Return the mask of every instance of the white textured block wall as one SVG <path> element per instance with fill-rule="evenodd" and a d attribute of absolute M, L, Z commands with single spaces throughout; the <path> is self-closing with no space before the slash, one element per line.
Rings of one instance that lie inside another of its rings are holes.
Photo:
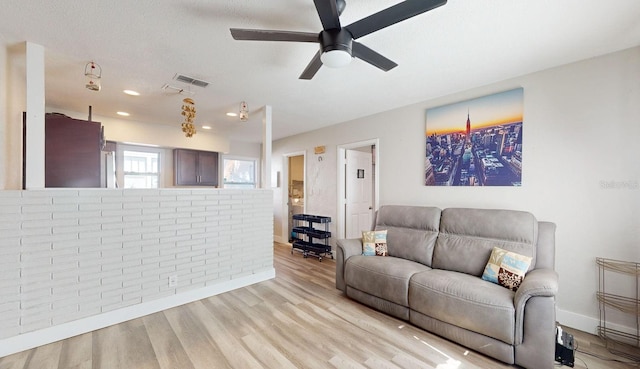
<path fill-rule="evenodd" d="M 24 191 L 0 191 L 0 340 L 125 308 L 216 285 L 222 285 L 247 276 L 273 271 L 273 193 L 269 190 L 182 189 L 138 190 L 76 189 L 47 189 Z M 178 275 L 177 287 L 169 287 L 169 277 Z"/>

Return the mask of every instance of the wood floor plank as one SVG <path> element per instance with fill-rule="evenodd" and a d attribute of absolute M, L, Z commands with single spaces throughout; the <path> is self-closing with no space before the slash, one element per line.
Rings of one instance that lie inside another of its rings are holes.
<path fill-rule="evenodd" d="M 148 333 L 151 344 L 156 355 L 156 358 L 161 369 L 195 369 L 180 341 L 173 330 L 164 313 L 156 313 L 145 317 L 142 319 Z"/>
<path fill-rule="evenodd" d="M 357 335 L 374 338 L 373 339 L 377 340 L 376 345 L 383 348 L 380 350 L 393 349 L 392 356 L 398 353 L 398 347 L 402 347 L 402 352 L 408 352 L 417 357 L 420 357 L 430 365 L 436 362 L 430 354 L 430 351 L 416 340 L 415 335 L 421 332 L 383 314 L 372 311 L 365 311 L 364 313 L 359 308 L 355 309 L 329 309 L 338 312 L 344 321 L 343 326 L 356 327 L 363 332 Z M 373 313 L 373 318 L 366 314 Z"/>
<path fill-rule="evenodd" d="M 317 333 L 300 324 L 290 316 L 279 309 L 272 309 L 265 306 L 265 312 L 273 318 L 273 325 L 268 329 L 262 331 L 263 335 L 275 341 L 279 341 L 279 347 L 287 351 L 288 357 L 299 356 L 298 363 L 311 368 L 321 368 L 326 367 L 327 354 L 326 341 L 316 335 Z"/>
<path fill-rule="evenodd" d="M 281 296 L 288 302 L 292 304 L 297 305 L 303 303 L 307 301 L 301 294 L 286 287 L 281 284 L 274 281 L 274 283 L 270 283 L 269 286 L 275 293 Z"/>
<path fill-rule="evenodd" d="M 121 333 L 118 342 L 119 363 L 125 367 L 141 369 L 160 369 L 158 362 L 145 326 L 142 319 L 136 319 L 131 321 L 125 322 L 120 324 L 121 328 Z"/>
<path fill-rule="evenodd" d="M 176 308 L 165 310 L 165 315 L 190 360 L 196 368 L 232 368 L 226 360 L 224 356 L 208 333 L 204 329 L 201 323 L 193 315 L 187 307 L 189 305 L 185 305 Z"/>
<path fill-rule="evenodd" d="M 640 362 L 633 363 L 627 358 L 615 355 L 609 352 L 604 341 L 595 335 L 584 332 L 567 327 L 562 328 L 573 335 L 577 346 L 575 357 L 575 364 L 574 368 L 579 369 L 605 368 L 604 363 L 608 369 L 619 369 L 640 368 Z M 637 348 L 635 355 L 640 357 L 640 348 Z"/>
<path fill-rule="evenodd" d="M 355 341 L 349 345 L 336 344 L 339 342 L 345 342 L 345 335 L 348 334 L 344 329 L 334 329 L 342 326 L 338 325 L 331 325 L 325 321 L 323 316 L 307 313 L 303 308 L 304 304 L 297 306 L 289 305 L 283 306 L 282 311 L 285 315 L 295 321 L 302 331 L 309 332 L 307 335 L 318 351 L 329 357 L 339 356 L 343 353 L 350 356 L 358 363 L 364 362 L 368 357 L 378 355 L 375 351 L 371 349 L 372 345 L 367 344 L 368 339 L 360 339 L 361 342 Z"/>
<path fill-rule="evenodd" d="M 310 322 L 309 330 L 316 332 L 326 332 L 323 336 L 330 344 L 331 350 L 330 354 L 340 353 L 348 355 L 363 364 L 368 360 L 372 358 L 379 358 L 382 360 L 389 360 L 400 351 L 395 343 L 388 340 L 388 338 L 369 334 L 360 327 L 350 324 L 339 315 L 328 314 L 319 307 L 309 303 L 303 303 L 296 307 L 298 311 L 287 311 L 288 315 L 294 316 L 304 322 Z"/>
<path fill-rule="evenodd" d="M 119 348 L 119 340 L 122 335 L 121 331 L 122 325 L 114 325 L 93 332 L 92 347 L 92 369 L 100 369 L 121 368 Z"/>
<path fill-rule="evenodd" d="M 264 336 L 257 334 L 250 334 L 242 338 L 243 341 L 247 347 L 258 360 L 267 368 L 295 369 L 298 368 L 273 345 L 265 344 Z"/>
<path fill-rule="evenodd" d="M 400 353 L 393 358 L 392 362 L 397 365 L 404 369 L 440 369 L 440 365 L 432 365 L 423 361 L 419 360 L 412 356 L 402 353 Z"/>
<path fill-rule="evenodd" d="M 349 357 L 341 354 L 337 354 L 337 355 L 331 358 L 329 362 L 332 366 L 338 369 L 366 369 L 366 367 L 360 364 Z"/>
<path fill-rule="evenodd" d="M 402 369 L 501 369 L 516 368 L 492 359 L 351 300 L 335 287 L 335 260 L 326 258 L 321 262 L 314 258 L 303 258 L 300 253 L 291 254 L 291 246 L 274 244 L 274 265 L 277 276 L 273 279 L 65 340 L 0 358 L 0 369 L 163 369 L 262 368 L 286 369 L 301 368 L 318 369 L 335 368 Z M 566 328 L 579 344 L 574 369 L 621 369 L 638 368 L 638 364 L 627 364 L 628 360 L 611 354 L 600 339 L 594 335 Z"/>
<path fill-rule="evenodd" d="M 62 347 L 62 342 L 59 341 L 36 348 L 25 364 L 24 369 L 57 369 L 61 351 Z"/>
<path fill-rule="evenodd" d="M 207 308 L 199 301 L 188 305 L 188 308 L 192 311 L 199 321 L 203 323 L 203 327 L 207 331 L 214 342 L 224 356 L 226 360 L 232 368 L 262 368 L 263 366 L 251 354 L 245 347 L 241 340 L 237 339 L 234 335 L 229 333 L 229 329 L 215 316 L 211 314 Z"/>
<path fill-rule="evenodd" d="M 251 310 L 249 306 L 231 294 L 226 294 L 219 298 L 202 300 L 203 305 L 208 309 L 210 314 L 218 318 L 235 338 L 239 339 L 247 335 L 255 332 L 257 328 L 247 316 Z"/>
<path fill-rule="evenodd" d="M 25 366 L 25 364 L 31 355 L 33 354 L 34 350 L 28 350 L 16 354 L 7 356 L 3 358 L 0 358 L 0 369 L 23 369 Z"/>
<path fill-rule="evenodd" d="M 327 367 L 325 361 L 327 360 L 315 350 L 315 343 L 301 342 L 298 337 L 290 334 L 292 330 L 289 327 L 276 325 L 274 324 L 270 329 L 266 329 L 259 332 L 264 343 L 270 345 L 276 350 L 297 368 L 318 369 L 322 369 Z"/>
<path fill-rule="evenodd" d="M 391 362 L 386 360 L 382 360 L 376 357 L 372 357 L 372 358 L 367 359 L 364 364 L 367 368 L 372 369 L 404 369 Z"/>
<path fill-rule="evenodd" d="M 233 296 L 241 301 L 246 305 L 250 307 L 255 305 L 261 302 L 262 300 L 246 288 L 240 288 L 242 289 L 238 289 L 231 291 L 229 291 L 233 293 L 228 294 Z"/>
<path fill-rule="evenodd" d="M 62 346 L 61 350 L 59 363 L 57 368 L 62 369 L 83 369 L 92 367 L 92 353 L 93 341 L 91 332 L 70 338 L 62 342 Z"/>

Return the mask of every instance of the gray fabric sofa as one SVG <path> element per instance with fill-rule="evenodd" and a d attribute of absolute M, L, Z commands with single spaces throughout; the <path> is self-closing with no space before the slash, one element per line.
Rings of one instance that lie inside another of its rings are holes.
<path fill-rule="evenodd" d="M 387 230 L 388 256 L 362 256 L 362 239 L 343 239 L 336 242 L 336 286 L 352 299 L 506 363 L 529 368 L 552 368 L 554 363 L 555 337 L 555 298 L 558 288 L 558 276 L 554 270 L 555 254 L 555 224 L 536 220 L 531 213 L 509 210 L 422 207 L 389 205 L 380 207 L 376 217 L 375 230 Z M 516 292 L 481 278 L 494 246 L 533 258 L 525 278 Z"/>

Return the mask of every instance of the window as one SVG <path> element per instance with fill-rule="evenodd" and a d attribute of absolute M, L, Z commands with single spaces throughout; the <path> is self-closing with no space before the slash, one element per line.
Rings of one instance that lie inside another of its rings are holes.
<path fill-rule="evenodd" d="M 124 188 L 158 188 L 159 170 L 158 172 L 159 157 L 159 153 L 155 153 L 135 151 L 128 151 L 123 151 Z"/>
<path fill-rule="evenodd" d="M 242 159 L 224 158 L 224 188 L 249 189 L 256 188 L 256 159 Z"/>
<path fill-rule="evenodd" d="M 161 181 L 161 165 L 162 149 L 153 147 L 118 144 L 116 161 L 117 171 L 118 187 L 123 188 L 159 188 Z"/>

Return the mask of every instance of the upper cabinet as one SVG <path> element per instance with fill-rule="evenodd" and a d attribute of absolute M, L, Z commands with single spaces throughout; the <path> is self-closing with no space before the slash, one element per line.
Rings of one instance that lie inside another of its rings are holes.
<path fill-rule="evenodd" d="M 182 149 L 174 149 L 174 155 L 175 177 L 175 185 L 180 186 L 218 186 L 218 152 L 213 152 Z"/>
<path fill-rule="evenodd" d="M 101 186 L 101 177 L 100 173 L 101 163 L 100 154 L 102 142 L 102 128 L 101 123 L 74 119 L 64 115 L 54 113 L 45 115 L 45 187 L 78 187 L 87 188 Z"/>

